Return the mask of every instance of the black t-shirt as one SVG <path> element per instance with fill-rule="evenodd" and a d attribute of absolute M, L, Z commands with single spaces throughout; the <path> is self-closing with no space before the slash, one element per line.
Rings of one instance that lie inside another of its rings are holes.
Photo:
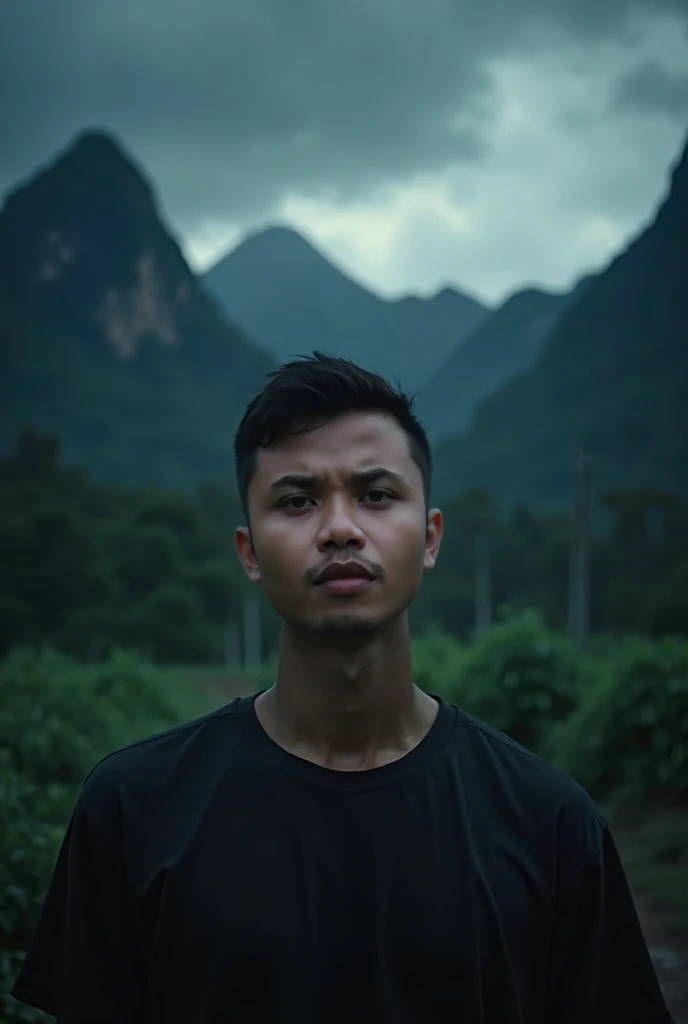
<path fill-rule="evenodd" d="M 576 783 L 503 735 L 443 701 L 425 740 L 400 760 L 372 770 L 342 773 L 315 765 L 284 751 L 262 730 L 250 696 L 189 724 L 141 741 L 103 759 L 86 780 L 69 826 L 30 949 L 12 994 L 56 1016 L 61 1024 L 387 1024 L 671 1024 L 640 928 L 614 842 L 596 806 Z"/>

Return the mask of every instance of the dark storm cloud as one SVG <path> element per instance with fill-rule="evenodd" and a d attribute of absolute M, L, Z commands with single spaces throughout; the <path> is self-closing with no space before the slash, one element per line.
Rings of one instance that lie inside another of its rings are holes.
<path fill-rule="evenodd" d="M 0 87 L 6 100 L 0 116 L 0 187 L 6 190 L 85 127 L 102 126 L 116 132 L 157 178 L 166 206 L 182 224 L 201 216 L 244 214 L 267 206 L 292 188 L 349 196 L 379 183 L 438 168 L 455 159 L 476 160 L 484 153 L 491 98 L 487 61 L 543 44 L 554 32 L 591 41 L 620 36 L 634 10 L 685 10 L 686 0 L 401 0 L 196 0 L 17 0 L 1 6 Z"/>
<path fill-rule="evenodd" d="M 620 79 L 614 92 L 613 100 L 615 108 L 636 113 L 659 113 L 668 115 L 682 121 L 688 118 L 688 74 L 681 74 L 667 70 L 655 62 L 647 61 L 638 66 Z"/>

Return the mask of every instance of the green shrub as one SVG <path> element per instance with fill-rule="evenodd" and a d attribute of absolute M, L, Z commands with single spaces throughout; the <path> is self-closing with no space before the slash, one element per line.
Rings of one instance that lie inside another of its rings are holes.
<path fill-rule="evenodd" d="M 0 1019 L 7 1024 L 18 1022 L 47 1021 L 51 1018 L 11 1000 L 7 994 L 18 971 L 40 909 L 47 881 L 52 871 L 57 851 L 74 802 L 75 793 L 72 787 L 60 783 L 37 784 L 18 773 L 10 763 L 10 753 L 0 748 Z"/>
<path fill-rule="evenodd" d="M 613 794 L 621 801 L 688 798 L 688 642 L 668 639 L 655 642 L 638 639 L 620 644 L 615 656 L 608 661 L 584 689 L 580 706 L 567 722 L 562 723 L 551 735 L 549 749 L 552 759 L 563 769 L 573 775 L 599 799 Z"/>
<path fill-rule="evenodd" d="M 465 646 L 447 633 L 436 627 L 418 638 L 414 638 L 412 646 L 414 681 L 425 691 L 441 696 L 450 701 L 454 701 L 465 650 Z"/>
<path fill-rule="evenodd" d="M 92 764 L 94 752 L 106 749 L 111 742 L 115 745 L 124 732 L 124 721 L 120 713 L 94 694 L 93 689 L 85 684 L 84 671 L 68 657 L 51 650 L 37 651 L 27 649 L 15 652 L 0 666 L 0 745 L 8 753 L 11 767 L 24 777 L 39 785 L 55 781 L 72 785 L 82 780 Z"/>
<path fill-rule="evenodd" d="M 179 719 L 174 705 L 165 695 L 162 671 L 147 665 L 126 652 L 116 652 L 109 661 L 93 666 L 80 665 L 67 656 L 51 650 L 37 651 L 27 649 L 13 652 L 0 667 L 0 744 L 9 752 L 14 768 L 38 784 L 56 781 L 71 784 L 80 782 L 98 757 L 131 739 L 133 734 L 140 735 L 175 723 Z"/>
<path fill-rule="evenodd" d="M 466 711 L 505 733 L 528 748 L 541 753 L 545 747 L 547 735 L 553 724 L 569 715 L 577 705 L 583 672 L 581 661 L 572 643 L 565 637 L 548 629 L 537 612 L 527 611 L 516 615 L 506 614 L 502 620 L 476 637 L 456 662 L 456 676 L 453 681 L 445 674 L 448 696 Z"/>
<path fill-rule="evenodd" d="M 551 760 L 577 779 L 597 798 L 613 794 L 623 801 L 688 798 L 688 641 L 605 640 L 583 661 L 567 638 L 548 629 L 536 612 L 504 616 L 498 623 L 465 645 L 437 628 L 413 640 L 414 680 L 427 691 L 437 693 Z M 5 1024 L 35 1024 L 48 1018 L 9 999 L 7 995 L 30 936 L 66 825 L 82 780 L 99 759 L 117 747 L 211 709 L 222 700 L 194 692 L 186 670 L 161 670 L 124 651 L 116 651 L 107 662 L 85 666 L 53 650 L 17 650 L 0 663 L 0 1020 Z M 277 668 L 275 659 L 242 676 L 261 689 L 272 686 Z"/>
<path fill-rule="evenodd" d="M 178 702 L 169 684 L 172 677 L 171 671 L 143 661 L 134 653 L 123 650 L 115 650 L 108 661 L 87 667 L 83 670 L 97 698 L 104 698 L 110 706 L 124 711 L 129 722 L 133 720 L 136 731 L 141 735 L 176 724 L 180 719 Z"/>
<path fill-rule="evenodd" d="M 240 667 L 237 671 L 237 675 L 244 678 L 256 691 L 262 690 L 266 690 L 272 687 L 277 677 L 278 661 L 277 655 L 273 655 L 269 659 L 254 667 Z"/>
<path fill-rule="evenodd" d="M 0 666 L 0 1020 L 5 1024 L 46 1020 L 45 1016 L 14 1002 L 6 994 L 13 982 L 35 922 L 64 831 L 83 779 L 103 756 L 123 745 L 185 719 L 193 709 L 189 701 L 181 702 L 175 690 L 166 685 L 171 674 L 146 664 L 125 652 L 116 652 L 108 662 L 88 667 L 52 650 L 25 650 L 13 651 Z"/>

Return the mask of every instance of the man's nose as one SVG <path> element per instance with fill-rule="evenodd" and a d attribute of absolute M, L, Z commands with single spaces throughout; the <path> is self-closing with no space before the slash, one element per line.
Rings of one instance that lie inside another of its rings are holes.
<path fill-rule="evenodd" d="M 318 535 L 318 546 L 321 551 L 333 547 L 340 548 L 353 547 L 357 549 L 363 548 L 365 544 L 365 535 L 356 521 L 350 502 L 345 500 L 335 500 L 325 505 L 325 515 Z"/>

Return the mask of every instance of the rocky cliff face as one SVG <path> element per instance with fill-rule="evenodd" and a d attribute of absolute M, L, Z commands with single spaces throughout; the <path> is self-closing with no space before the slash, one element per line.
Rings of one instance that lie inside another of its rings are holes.
<path fill-rule="evenodd" d="M 6 448 L 19 428 L 27 422 L 62 434 L 66 456 L 85 457 L 93 471 L 125 479 L 143 476 L 181 482 L 228 466 L 232 428 L 273 360 L 228 323 L 199 284 L 161 218 L 151 185 L 114 139 L 98 132 L 80 136 L 56 161 L 10 195 L 0 215 L 0 301 L 2 390 L 8 397 L 0 421 L 0 441 Z M 136 449 L 113 456 L 117 436 L 136 434 Z M 178 458 L 172 453 L 171 436 L 179 440 Z M 105 439 L 100 447 L 92 440 L 96 433 Z"/>
<path fill-rule="evenodd" d="M 564 311 L 531 370 L 507 384 L 479 407 L 467 432 L 439 447 L 437 457 L 438 487 L 446 493 L 469 486 L 488 486 L 504 500 L 556 505 L 569 501 L 574 454 L 581 444 L 589 451 L 594 488 L 656 488 L 688 492 L 688 147 L 673 169 L 670 188 L 654 219 L 606 269 L 587 283 L 582 292 Z"/>

